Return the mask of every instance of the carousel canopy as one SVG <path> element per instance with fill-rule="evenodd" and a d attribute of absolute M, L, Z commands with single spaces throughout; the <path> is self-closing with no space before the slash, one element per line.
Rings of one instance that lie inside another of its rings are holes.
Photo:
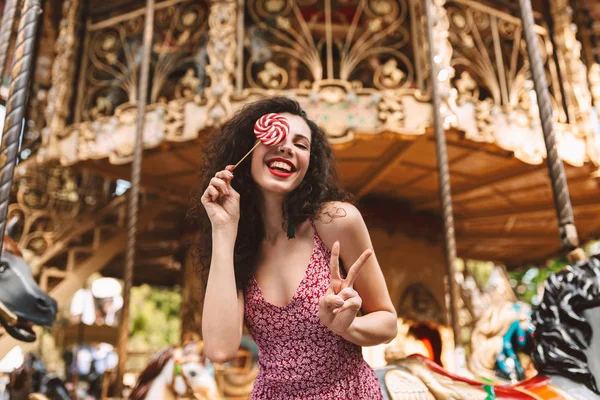
<path fill-rule="evenodd" d="M 173 0 L 156 3 L 151 70 L 152 82 L 145 119 L 142 182 L 145 191 L 169 195 L 145 230 L 140 230 L 134 282 L 171 285 L 180 282 L 186 241 L 195 234 L 184 218 L 192 189 L 197 187 L 204 138 L 217 130 L 221 122 L 247 102 L 269 95 L 282 95 L 297 99 L 326 133 L 335 151 L 342 185 L 357 196 L 368 223 L 398 229 L 440 246 L 443 242 L 436 159 L 432 128 L 431 93 L 421 3 L 404 0 L 381 0 L 365 13 L 355 7 L 299 7 L 296 13 L 284 7 L 287 2 L 248 0 L 241 9 L 232 2 L 215 3 Z M 517 7 L 510 1 L 447 0 L 438 4 L 434 35 L 439 53 L 442 112 L 446 133 L 459 257 L 497 261 L 513 267 L 543 260 L 561 251 L 545 157 L 546 153 Z M 83 14 L 85 35 L 77 41 L 78 13 L 68 8 L 45 10 L 49 25 L 60 18 L 55 46 L 40 46 L 36 78 L 41 88 L 33 103 L 32 114 L 46 121 L 30 129 L 42 136 L 34 159 L 49 170 L 42 173 L 19 172 L 30 180 L 18 198 L 27 219 L 40 204 L 52 204 L 41 194 L 55 190 L 54 199 L 76 216 L 72 230 L 82 236 L 78 240 L 61 231 L 53 236 L 36 236 L 34 224 L 23 241 L 37 257 L 34 268 L 49 262 L 48 285 L 61 280 L 65 274 L 63 265 L 78 266 L 123 225 L 124 202 L 112 201 L 105 189 L 116 179 L 129 181 L 135 131 L 137 75 L 143 14 L 143 1 L 93 1 Z M 581 48 L 571 27 L 572 17 L 562 0 L 553 0 L 548 14 L 543 1 L 535 1 L 538 34 L 552 101 L 559 154 L 563 157 L 579 235 L 583 240 L 600 235 L 599 194 L 600 136 L 594 131 L 592 97 L 600 83 L 589 88 Z M 121 277 L 123 262 L 122 249 L 115 239 L 114 256 L 102 271 L 108 276 Z M 588 13 L 598 12 L 594 1 L 580 3 Z M 44 181 L 39 197 L 30 189 Z M 293 43 L 303 45 L 301 51 L 294 50 Z M 57 211 L 48 212 L 49 218 L 56 218 Z M 52 40 L 44 30 L 42 40 Z M 64 186 L 51 186 L 57 179 Z M 554 38 L 548 27 L 552 20 Z"/>
<path fill-rule="evenodd" d="M 356 195 L 365 210 L 367 221 L 414 220 L 430 241 L 441 241 L 440 205 L 427 66 L 425 34 L 419 3 L 402 0 L 384 0 L 366 14 L 351 7 L 339 8 L 339 15 L 322 8 L 300 8 L 296 14 L 284 7 L 285 1 L 275 0 L 267 6 L 258 0 L 249 0 L 242 9 L 229 2 L 209 9 L 208 3 L 177 0 L 156 4 L 150 103 L 146 108 L 142 184 L 146 189 L 173 195 L 184 205 L 197 184 L 204 139 L 232 113 L 251 100 L 270 95 L 284 95 L 297 99 L 328 136 L 334 148 L 342 185 Z M 541 261 L 561 251 L 545 157 L 546 153 L 517 7 L 506 1 L 447 0 L 435 10 L 442 22 L 433 29 L 439 52 L 442 115 L 446 129 L 458 251 L 460 257 L 498 261 L 510 267 Z M 75 109 L 69 111 L 75 123 L 49 133 L 49 140 L 38 156 L 38 161 L 73 166 L 113 179 L 129 180 L 136 120 L 135 82 L 127 78 L 134 69 L 135 51 L 143 9 L 138 1 L 119 2 L 119 12 L 113 12 L 117 2 L 107 1 L 90 8 L 80 69 Z M 551 39 L 542 2 L 535 2 L 538 35 L 553 103 L 559 155 L 564 160 L 577 228 L 583 240 L 600 235 L 600 135 L 594 131 L 592 103 L 581 52 L 570 24 L 572 17 L 561 0 L 553 0 L 550 12 L 556 35 Z M 159 217 L 165 240 L 183 224 L 185 206 Z M 162 253 L 153 255 L 146 271 L 151 280 L 154 266 L 176 272 L 180 263 Z M 74 54 L 63 49 L 57 60 L 67 67 Z M 52 79 L 57 87 L 74 78 L 60 74 Z M 53 109 L 47 114 L 60 125 L 62 110 Z M 321 55 L 310 43 L 321 43 L 332 51 Z M 302 43 L 302 52 L 291 51 L 292 43 Z M 594 2 L 588 2 L 590 13 L 597 9 Z M 272 16 L 278 23 L 265 24 Z M 169 20 L 179 21 L 175 24 L 160 23 Z M 345 49 L 338 55 L 334 48 Z"/>

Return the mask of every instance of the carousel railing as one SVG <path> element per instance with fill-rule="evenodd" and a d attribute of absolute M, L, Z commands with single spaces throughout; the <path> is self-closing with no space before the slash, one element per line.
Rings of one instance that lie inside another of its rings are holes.
<path fill-rule="evenodd" d="M 249 0 L 242 8 L 234 1 L 194 2 L 187 0 L 172 0 L 158 3 L 155 8 L 156 29 L 153 35 L 150 90 L 146 115 L 145 147 L 154 147 L 165 141 L 184 141 L 194 139 L 203 128 L 218 124 L 242 103 L 257 96 L 279 94 L 296 97 L 308 109 L 320 102 L 341 112 L 346 107 L 357 105 L 370 116 L 336 124 L 316 118 L 332 138 L 344 137 L 349 129 L 362 132 L 398 131 L 419 132 L 431 122 L 416 115 L 404 115 L 405 104 L 425 104 L 431 102 L 431 85 L 422 2 L 415 0 L 357 1 L 350 5 L 332 0 L 308 3 L 285 0 Z M 497 142 L 499 121 L 529 131 L 539 130 L 540 122 L 520 19 L 511 13 L 469 0 L 440 1 L 434 4 L 435 16 L 443 22 L 435 27 L 434 40 L 438 49 L 444 126 L 465 130 L 471 140 Z M 141 51 L 141 29 L 144 11 L 140 9 L 102 20 L 87 21 L 85 39 L 80 47 L 68 41 L 57 47 L 57 60 L 68 60 L 61 55 L 82 51 L 75 111 L 61 112 L 63 121 L 71 112 L 75 123 L 59 130 L 50 126 L 44 159 L 60 159 L 65 166 L 81 160 L 109 157 L 110 162 L 121 163 L 132 160 L 135 107 Z M 538 23 L 533 27 L 540 43 L 544 69 L 548 78 L 554 120 L 559 131 L 575 135 L 591 131 L 589 119 L 582 118 L 591 100 L 587 84 L 578 70 L 577 43 L 563 33 L 552 42 L 548 28 Z M 521 139 L 510 137 L 500 145 L 522 147 Z M 52 82 L 58 94 L 72 76 Z M 64 27 L 73 27 L 72 15 L 63 11 Z M 525 161 L 539 163 L 541 155 L 537 151 Z"/>
<path fill-rule="evenodd" d="M 354 7 L 329 0 L 308 5 L 284 0 L 250 0 L 236 21 L 235 93 L 241 96 L 244 90 L 273 92 L 308 89 L 324 81 L 337 81 L 349 83 L 356 89 L 367 88 L 379 90 L 402 89 L 426 90 L 428 77 L 421 4 L 415 0 L 358 1 Z M 452 49 L 451 65 L 456 71 L 455 87 L 462 98 L 489 99 L 506 112 L 520 106 L 530 108 L 532 83 L 525 50 L 521 22 L 518 17 L 471 0 L 451 0 L 444 5 L 449 19 L 448 36 Z M 87 21 L 74 121 L 91 121 L 113 114 L 120 105 L 136 103 L 137 77 L 140 62 L 143 9 L 99 21 Z M 151 92 L 148 103 L 162 103 L 188 96 L 202 94 L 206 86 L 214 84 L 206 80 L 208 59 L 207 50 L 209 35 L 208 17 L 211 12 L 208 3 L 185 0 L 173 0 L 157 4 L 155 8 L 156 28 L 153 36 Z M 567 122 L 567 115 L 560 83 L 566 79 L 558 70 L 554 57 L 554 48 L 547 28 L 539 24 L 534 27 L 539 38 L 555 111 L 559 122 Z"/>
<path fill-rule="evenodd" d="M 420 20 L 422 15 L 419 1 L 408 0 L 356 1 L 351 4 L 342 1 L 330 0 L 309 3 L 286 0 L 250 0 L 245 3 L 244 16 L 238 23 L 238 46 L 242 47 L 237 56 L 236 81 L 236 92 L 240 95 L 245 88 L 252 91 L 310 89 L 324 82 L 340 81 L 351 83 L 356 89 L 369 88 L 380 90 L 410 88 L 424 89 L 427 74 L 424 67 L 426 54 L 421 44 L 423 38 Z"/>
<path fill-rule="evenodd" d="M 113 115 L 119 106 L 136 104 L 139 90 L 139 73 L 143 50 L 142 35 L 145 10 L 143 8 L 99 21 L 87 20 L 78 85 L 77 105 L 74 115 L 74 121 L 93 121 L 104 116 Z M 171 0 L 156 4 L 154 15 L 155 24 L 152 38 L 151 59 L 151 89 L 148 100 L 150 104 L 179 98 L 201 92 L 204 86 L 204 68 L 206 64 L 206 44 L 208 25 L 208 3 L 188 0 Z"/>
<path fill-rule="evenodd" d="M 165 103 L 186 97 L 218 96 L 223 89 L 215 75 L 228 67 L 227 55 L 220 57 L 221 45 L 211 46 L 211 39 L 233 29 L 234 51 L 235 76 L 230 77 L 235 83 L 235 95 L 251 92 L 307 90 L 324 82 L 346 83 L 357 89 L 387 90 L 392 89 L 425 90 L 427 78 L 420 2 L 412 0 L 389 0 L 376 2 L 358 1 L 355 7 L 348 7 L 346 3 L 329 0 L 312 4 L 306 4 L 285 0 L 246 2 L 244 10 L 222 8 L 229 2 L 218 2 L 209 9 L 209 2 L 192 2 L 188 0 L 172 0 L 156 4 L 155 10 L 156 27 L 153 35 L 150 103 Z M 140 9 L 104 20 L 87 22 L 74 120 L 78 122 L 101 120 L 136 102 L 141 46 L 141 29 L 144 10 Z M 223 12 L 225 21 L 213 21 L 211 30 L 209 18 Z"/>

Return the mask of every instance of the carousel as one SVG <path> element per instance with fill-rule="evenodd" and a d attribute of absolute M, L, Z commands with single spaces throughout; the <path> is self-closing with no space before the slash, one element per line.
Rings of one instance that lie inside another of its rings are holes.
<path fill-rule="evenodd" d="M 199 292 L 203 286 L 188 245 L 198 233 L 186 218 L 190 195 L 198 187 L 203 140 L 244 104 L 268 95 L 295 98 L 323 130 L 333 146 L 341 182 L 355 197 L 365 218 L 399 318 L 400 336 L 387 348 L 365 349 L 365 357 L 376 369 L 389 399 L 599 399 L 598 337 L 591 334 L 597 329 L 600 264 L 598 256 L 586 256 L 579 246 L 600 236 L 600 29 L 600 10 L 593 0 L 483 0 L 249 0 L 245 1 L 135 0 L 4 0 L 0 30 L 0 101 L 7 111 L 0 151 L 0 238 L 5 236 L 0 274 L 20 267 L 33 290 L 19 292 L 22 298 L 0 289 L 1 359 L 21 341 L 35 342 L 37 325 L 51 325 L 57 312 L 69 309 L 73 297 L 93 274 L 122 280 L 124 289 L 118 331 L 111 332 L 120 361 L 107 377 L 102 397 L 123 398 L 123 377 L 127 372 L 130 289 L 143 283 L 164 287 L 181 287 L 181 342 L 154 355 L 128 392 L 131 398 L 248 398 L 257 369 L 254 347 L 248 342 L 232 363 L 211 366 L 202 354 Z M 505 272 L 566 255 L 571 265 L 548 280 L 542 302 L 535 309 L 516 301 Z M 485 293 L 473 289 L 467 274 L 455 269 L 459 258 L 497 263 L 495 289 Z M 466 324 L 472 325 L 471 344 L 460 334 Z M 534 361 L 529 368 L 517 352 Z M 0 284 L 15 288 L 7 279 Z"/>

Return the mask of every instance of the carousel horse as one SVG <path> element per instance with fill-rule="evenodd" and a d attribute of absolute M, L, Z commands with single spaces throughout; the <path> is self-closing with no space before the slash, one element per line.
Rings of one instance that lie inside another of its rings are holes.
<path fill-rule="evenodd" d="M 579 262 L 553 275 L 546 281 L 544 297 L 540 305 L 532 312 L 533 330 L 528 323 L 529 308 L 523 304 L 506 303 L 488 310 L 474 333 L 473 343 L 484 346 L 472 352 L 479 357 L 471 357 L 472 369 L 476 376 L 487 378 L 485 382 L 465 378 L 448 373 L 438 365 L 418 355 L 395 361 L 377 373 L 386 399 L 397 400 L 479 399 L 483 400 L 500 399 L 600 400 L 598 385 L 600 377 L 600 337 L 592 335 L 593 331 L 600 332 L 600 256 L 594 256 L 589 261 Z M 527 380 L 510 385 L 498 381 L 499 374 L 494 374 L 494 368 L 500 369 L 500 375 L 514 379 L 522 378 L 526 370 L 519 368 L 518 347 L 527 350 L 527 341 L 532 343 L 531 357 L 539 374 Z"/>
<path fill-rule="evenodd" d="M 471 337 L 471 353 L 469 358 L 468 367 L 473 375 L 494 381 L 499 380 L 504 383 L 523 381 L 526 377 L 530 377 L 532 365 L 530 360 L 526 360 L 533 341 L 532 337 L 534 329 L 531 323 L 531 308 L 527 303 L 506 301 L 491 305 L 476 322 Z"/>
<path fill-rule="evenodd" d="M 494 379 L 507 379 L 512 382 L 521 381 L 528 375 L 522 366 L 527 362 L 525 358 L 530 355 L 529 369 L 539 371 L 539 376 L 515 385 L 519 387 L 534 386 L 533 392 L 556 391 L 558 399 L 599 400 L 598 380 L 600 376 L 600 339 L 591 333 L 600 331 L 600 261 L 598 255 L 587 261 L 581 261 L 549 277 L 545 284 L 544 296 L 539 306 L 531 313 L 527 305 L 508 303 L 493 307 L 479 320 L 473 333 L 472 342 L 473 353 L 468 366 L 478 376 Z"/>
<path fill-rule="evenodd" d="M 487 383 L 467 378 L 450 373 L 434 362 L 421 355 L 415 354 L 403 359 L 395 361 L 384 368 L 376 370 L 384 396 L 385 400 L 449 400 L 453 399 L 476 400 L 490 400 L 494 399 L 511 400 L 540 400 L 534 395 L 529 393 L 527 389 Z"/>
<path fill-rule="evenodd" d="M 57 302 L 40 289 L 33 277 L 30 267 L 25 261 L 21 252 L 17 245 L 9 236 L 5 235 L 2 248 L 2 255 L 0 261 L 0 323 L 9 335 L 20 341 L 31 342 L 36 341 L 36 335 L 32 329 L 32 325 L 51 326 L 55 319 L 57 311 Z"/>
<path fill-rule="evenodd" d="M 220 398 L 214 379 L 209 373 L 206 367 L 207 360 L 201 353 L 196 344 L 191 344 L 181 348 L 169 347 L 155 354 L 140 375 L 128 399 L 130 400 L 155 399 L 168 400 L 182 398 L 189 398 L 199 400 L 211 400 Z"/>
<path fill-rule="evenodd" d="M 538 371 L 549 378 L 551 384 L 559 387 L 578 400 L 600 400 L 600 255 L 595 255 L 588 260 L 576 263 L 549 277 L 545 284 L 543 300 L 533 313 L 532 320 L 535 327 L 533 361 Z"/>

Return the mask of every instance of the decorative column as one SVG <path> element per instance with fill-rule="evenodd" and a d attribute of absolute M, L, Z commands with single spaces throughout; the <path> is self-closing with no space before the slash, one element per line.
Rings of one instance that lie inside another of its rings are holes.
<path fill-rule="evenodd" d="M 449 83 L 452 71 L 448 71 L 451 52 L 447 47 L 448 27 L 448 21 L 444 7 L 445 0 L 423 0 L 427 36 L 428 37 L 431 95 L 432 100 L 437 162 L 439 181 L 439 191 L 442 208 L 445 239 L 445 248 L 448 308 L 448 319 L 454 335 L 455 357 L 455 373 L 464 369 L 466 365 L 464 350 L 462 344 L 458 310 L 458 299 L 459 293 L 456 278 L 456 247 L 454 221 L 450 185 L 450 175 L 445 134 L 445 128 L 449 123 L 449 116 L 448 99 L 450 94 Z"/>
<path fill-rule="evenodd" d="M 450 22 L 445 8 L 446 0 L 431 0 L 430 17 L 432 23 L 431 32 L 431 41 L 432 45 L 435 50 L 434 59 L 437 70 L 437 89 L 441 104 L 439 109 L 442 123 L 445 130 L 455 126 L 457 122 L 455 111 L 457 95 L 451 81 L 455 74 L 454 68 L 450 65 L 453 53 L 453 49 L 449 39 L 449 34 Z M 429 60 L 429 41 L 424 41 L 424 57 L 427 61 L 427 69 L 431 68 Z M 427 17 L 423 19 L 423 36 L 428 37 Z M 430 81 L 428 88 L 431 92 L 433 83 Z M 423 16 L 424 18 L 427 10 L 423 10 Z"/>
<path fill-rule="evenodd" d="M 588 71 L 582 60 L 582 44 L 576 39 L 577 27 L 573 20 L 573 11 L 568 0 L 550 0 L 550 9 L 554 30 L 554 43 L 559 62 L 564 93 L 570 123 L 578 128 L 587 138 L 587 150 L 590 160 L 600 162 L 600 150 L 594 142 L 594 130 L 591 118 L 592 96 L 588 87 Z"/>
<path fill-rule="evenodd" d="M 80 0 L 65 0 L 62 5 L 62 16 L 59 26 L 59 31 L 55 46 L 55 57 L 52 67 L 51 87 L 48 94 L 48 104 L 45 111 L 46 126 L 42 131 L 42 145 L 38 155 L 40 161 L 55 158 L 58 153 L 56 146 L 57 135 L 64 130 L 67 121 L 70 115 L 70 105 L 72 100 L 75 84 L 77 52 L 79 45 L 78 33 L 79 29 L 79 20 L 81 8 Z"/>
<path fill-rule="evenodd" d="M 237 2 L 228 0 L 212 0 L 209 18 L 209 40 L 207 48 L 209 63 L 205 69 L 212 85 L 206 90 L 207 96 L 207 125 L 212 126 L 219 124 L 232 113 L 231 96 L 234 91 L 235 62 L 237 49 L 237 45 L 243 46 L 236 41 Z"/>

